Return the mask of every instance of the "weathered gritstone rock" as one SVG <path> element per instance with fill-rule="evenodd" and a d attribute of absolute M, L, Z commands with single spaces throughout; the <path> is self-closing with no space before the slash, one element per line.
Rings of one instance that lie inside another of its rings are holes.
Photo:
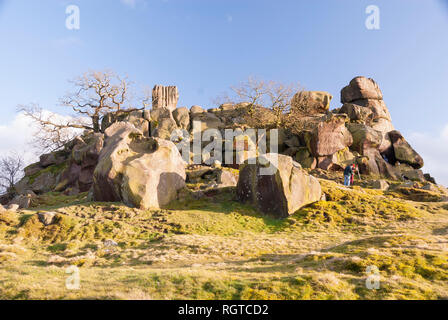
<path fill-rule="evenodd" d="M 201 106 L 195 105 L 190 108 L 190 112 L 192 116 L 196 114 L 198 114 L 206 112 Z"/>
<path fill-rule="evenodd" d="M 58 152 L 54 152 L 47 154 L 45 154 L 40 156 L 40 160 L 39 162 L 41 167 L 44 168 L 48 167 L 52 165 L 57 165 L 61 164 L 67 160 L 68 155 L 63 151 L 56 151 Z"/>
<path fill-rule="evenodd" d="M 157 85 L 153 88 L 152 97 L 152 109 L 166 108 L 171 111 L 173 111 L 176 109 L 179 97 L 178 90 L 176 86 L 168 86 L 168 87 Z"/>
<path fill-rule="evenodd" d="M 149 110 L 137 110 L 129 112 L 125 110 L 120 110 L 122 111 L 109 113 L 104 116 L 102 120 L 101 127 L 101 131 L 103 132 L 110 126 L 114 123 L 119 122 L 129 122 L 133 124 L 136 128 L 143 132 L 144 136 L 149 136 L 150 127 L 149 126 L 150 118 L 149 114 Z"/>
<path fill-rule="evenodd" d="M 19 208 L 20 208 L 18 204 L 10 204 L 8 205 L 4 208 L 8 211 L 16 212 L 15 211 L 19 210 Z"/>
<path fill-rule="evenodd" d="M 277 155 L 272 154 L 268 154 L 257 158 L 257 164 L 250 164 L 247 162 L 241 166 L 237 188 L 237 196 L 240 201 L 252 203 L 263 213 L 279 218 L 284 218 L 294 213 L 302 207 L 306 205 L 320 200 L 322 195 L 321 186 L 317 179 L 305 172 L 297 162 L 293 161 L 291 157 L 278 154 L 278 162 L 272 175 L 263 175 L 262 169 L 270 167 L 271 164 L 275 164 L 275 158 Z"/>
<path fill-rule="evenodd" d="M 359 105 L 351 103 L 345 103 L 339 111 L 339 113 L 344 113 L 348 115 L 349 119 L 353 122 L 357 122 L 369 124 L 373 119 L 373 114 L 372 110 L 369 109 Z"/>
<path fill-rule="evenodd" d="M 128 123 L 119 122 L 108 128 L 105 133 L 106 137 L 105 146 L 101 152 L 99 162 L 94 173 L 93 198 L 97 201 L 121 201 L 130 206 L 146 209 L 151 208 L 161 208 L 176 198 L 177 192 L 185 186 L 185 164 L 178 150 L 172 142 L 157 138 L 148 138 L 143 136 L 141 132 L 132 125 Z"/>
<path fill-rule="evenodd" d="M 37 213 L 39 221 L 46 226 L 47 226 L 51 225 L 54 221 L 56 214 L 56 212 L 40 212 L 38 213 Z"/>
<path fill-rule="evenodd" d="M 359 169 L 362 174 L 368 174 L 379 175 L 390 178 L 395 179 L 400 179 L 400 174 L 398 169 L 393 166 L 389 163 L 385 161 L 383 157 L 377 149 L 372 148 L 364 150 L 364 158 L 358 158 L 357 162 Z"/>
<path fill-rule="evenodd" d="M 376 189 L 383 190 L 383 191 L 388 189 L 389 188 L 389 184 L 385 180 L 381 179 L 380 180 L 376 180 L 372 183 L 372 187 Z"/>
<path fill-rule="evenodd" d="M 322 157 L 317 158 L 317 167 L 324 170 L 337 171 L 343 171 L 346 166 L 354 163 L 356 158 L 352 152 L 348 148 L 344 148 L 346 149 L 341 150 L 330 156 Z"/>
<path fill-rule="evenodd" d="M 201 113 L 196 113 L 192 115 L 192 119 L 193 127 L 194 129 L 194 122 L 200 122 L 200 131 L 204 131 L 208 129 L 221 129 L 225 127 L 224 123 L 222 122 L 220 118 L 213 113 L 209 112 L 205 112 Z"/>
<path fill-rule="evenodd" d="M 365 155 L 366 150 L 375 149 L 379 148 L 381 146 L 383 139 L 382 133 L 364 124 L 351 123 L 347 125 L 347 126 L 353 138 L 353 143 L 351 149 L 358 152 L 363 155 Z"/>
<path fill-rule="evenodd" d="M 301 91 L 296 93 L 291 102 L 292 107 L 296 104 L 306 104 L 311 113 L 325 113 L 329 110 L 331 101 L 333 97 L 330 93 L 322 91 Z"/>
<path fill-rule="evenodd" d="M 320 122 L 314 130 L 305 136 L 307 146 L 312 154 L 316 157 L 328 156 L 333 154 L 352 145 L 353 141 L 352 136 L 345 126 L 346 117 L 342 115 L 331 115 L 324 118 L 324 121 Z"/>
<path fill-rule="evenodd" d="M 178 129 L 178 126 L 173 116 L 173 112 L 169 109 L 164 107 L 162 108 L 154 109 L 150 111 L 151 119 L 151 136 L 156 137 L 163 139 L 170 140 L 171 136 L 174 131 Z"/>
<path fill-rule="evenodd" d="M 296 154 L 295 159 L 303 168 L 310 169 L 315 169 L 317 164 L 317 161 L 315 157 L 313 157 L 307 147 L 301 147 Z"/>
<path fill-rule="evenodd" d="M 372 112 L 372 120 L 376 120 L 381 119 L 387 120 L 390 122 L 392 121 L 390 113 L 384 101 L 383 100 L 369 99 L 360 99 L 362 100 L 357 100 L 352 103 L 363 107 L 366 108 Z"/>
<path fill-rule="evenodd" d="M 100 133 L 95 133 L 91 132 L 81 137 L 76 138 L 68 164 L 67 168 L 60 175 L 59 181 L 54 190 L 59 192 L 68 190 L 68 193 L 73 194 L 89 191 L 93 183 L 93 172 L 98 162 L 99 156 L 104 144 L 104 135 Z"/>
<path fill-rule="evenodd" d="M 372 79 L 364 77 L 357 77 L 352 80 L 348 86 L 342 89 L 341 94 L 341 103 L 349 103 L 353 102 L 357 100 L 370 99 L 381 100 L 383 99 L 383 95 L 377 83 Z"/>
<path fill-rule="evenodd" d="M 177 126 L 183 129 L 188 131 L 190 128 L 190 111 L 185 107 L 181 108 L 178 108 L 173 111 L 173 115 L 174 119 L 176 122 Z"/>
<path fill-rule="evenodd" d="M 19 195 L 15 196 L 11 202 L 8 204 L 10 205 L 14 204 L 19 206 L 19 208 L 24 209 L 26 209 L 30 207 L 32 202 L 32 197 L 33 199 L 36 195 L 33 193 L 31 192 L 26 195 Z"/>
<path fill-rule="evenodd" d="M 399 131 L 393 131 L 388 133 L 392 144 L 394 152 L 395 160 L 400 162 L 405 163 L 411 166 L 415 169 L 419 169 L 423 167 L 424 163 L 423 159 L 409 144 L 404 138 Z"/>

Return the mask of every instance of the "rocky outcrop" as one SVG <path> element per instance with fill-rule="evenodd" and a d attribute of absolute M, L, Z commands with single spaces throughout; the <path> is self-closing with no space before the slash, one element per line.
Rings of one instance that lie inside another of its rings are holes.
<path fill-rule="evenodd" d="M 330 115 L 317 125 L 315 129 L 306 136 L 306 142 L 310 152 L 316 157 L 329 156 L 353 144 L 353 139 L 350 133 L 345 126 L 346 118 L 340 115 Z"/>
<path fill-rule="evenodd" d="M 101 131 L 103 132 L 110 126 L 114 123 L 119 122 L 129 122 L 133 124 L 136 128 L 143 132 L 144 136 L 149 136 L 150 126 L 150 119 L 147 110 L 136 110 L 129 112 L 122 110 L 123 111 L 109 113 L 104 116 L 102 120 L 101 127 Z"/>
<path fill-rule="evenodd" d="M 416 169 L 422 168 L 424 164 L 422 157 L 412 148 L 399 131 L 392 131 L 388 133 L 393 147 L 394 155 L 395 160 L 409 165 Z"/>
<path fill-rule="evenodd" d="M 278 163 L 274 159 L 276 155 L 268 154 L 257 158 L 257 164 L 249 164 L 247 161 L 241 168 L 237 188 L 237 197 L 240 201 L 251 203 L 257 207 L 263 213 L 279 218 L 284 218 L 294 213 L 302 207 L 306 205 L 320 200 L 322 195 L 321 187 L 317 179 L 306 173 L 297 162 L 293 161 L 291 157 L 282 155 L 278 155 Z M 271 174 L 265 174 L 262 170 L 272 165 L 276 167 Z"/>
<path fill-rule="evenodd" d="M 100 133 L 95 133 L 91 132 L 75 139 L 68 165 L 66 169 L 61 173 L 59 182 L 55 188 L 55 191 L 66 191 L 67 194 L 75 194 L 81 192 L 85 192 L 89 191 L 93 183 L 93 173 L 98 162 L 99 156 L 104 144 L 104 135 Z"/>
<path fill-rule="evenodd" d="M 342 107 L 339 112 L 342 113 L 347 114 L 351 122 L 370 123 L 373 119 L 373 111 L 368 108 L 362 107 L 362 106 L 351 103 L 345 103 Z"/>
<path fill-rule="evenodd" d="M 351 80 L 349 85 L 342 89 L 341 94 L 341 103 L 351 103 L 358 100 L 368 99 L 379 100 L 383 100 L 383 95 L 379 87 L 376 82 L 372 79 L 364 77 L 357 77 Z"/>
<path fill-rule="evenodd" d="M 176 86 L 168 86 L 168 87 L 157 85 L 153 88 L 152 95 L 152 108 L 154 109 L 165 108 L 171 111 L 173 111 L 176 109 L 179 97 L 178 90 Z"/>
<path fill-rule="evenodd" d="M 363 155 L 364 155 L 371 149 L 377 149 L 381 146 L 383 139 L 382 133 L 364 124 L 356 123 L 351 123 L 347 125 L 347 126 L 353 138 L 353 143 L 351 149 Z"/>
<path fill-rule="evenodd" d="M 190 111 L 185 107 L 181 108 L 178 108 L 173 111 L 173 115 L 174 119 L 175 120 L 178 127 L 185 130 L 190 130 Z"/>
<path fill-rule="evenodd" d="M 121 201 L 130 206 L 141 208 L 161 208 L 176 199 L 177 191 L 185 186 L 185 164 L 175 145 L 169 141 L 158 138 L 152 138 L 144 137 L 142 133 L 129 123 L 119 122 L 108 128 L 105 133 L 106 138 L 104 147 L 100 154 L 99 161 L 94 173 L 93 198 L 97 201 Z"/>
<path fill-rule="evenodd" d="M 331 101 L 333 97 L 330 93 L 322 91 L 301 91 L 296 93 L 293 98 L 291 102 L 292 106 L 296 105 L 305 104 L 309 112 L 318 114 L 321 113 L 325 113 L 329 110 Z"/>
<path fill-rule="evenodd" d="M 208 129 L 221 129 L 225 127 L 224 123 L 223 122 L 215 113 L 209 112 L 203 112 L 201 113 L 194 113 L 192 114 L 192 118 L 193 128 L 194 126 L 194 122 L 200 122 L 200 131 L 204 131 Z"/>

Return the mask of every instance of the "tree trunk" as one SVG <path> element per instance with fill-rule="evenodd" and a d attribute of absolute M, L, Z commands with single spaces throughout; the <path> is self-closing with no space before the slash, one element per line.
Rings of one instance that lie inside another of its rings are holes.
<path fill-rule="evenodd" d="M 100 132 L 100 125 L 99 121 L 100 119 L 99 115 L 94 115 L 90 118 L 92 118 L 93 129 L 95 133 Z"/>

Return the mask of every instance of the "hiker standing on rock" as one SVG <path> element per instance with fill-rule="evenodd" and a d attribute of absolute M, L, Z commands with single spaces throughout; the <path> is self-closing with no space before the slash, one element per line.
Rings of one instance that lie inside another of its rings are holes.
<path fill-rule="evenodd" d="M 344 171 L 344 186 L 350 187 L 352 177 L 354 172 L 353 171 L 353 165 L 347 165 Z"/>

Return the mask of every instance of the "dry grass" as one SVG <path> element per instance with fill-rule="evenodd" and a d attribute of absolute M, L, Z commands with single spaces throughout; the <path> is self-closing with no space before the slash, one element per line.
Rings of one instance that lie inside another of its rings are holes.
<path fill-rule="evenodd" d="M 329 201 L 316 203 L 299 211 L 288 219 L 279 221 L 260 216 L 252 207 L 234 202 L 232 189 L 197 200 L 173 203 L 169 209 L 153 211 L 132 209 L 117 203 L 89 203 L 84 197 L 65 197 L 58 194 L 49 194 L 39 200 L 40 207 L 19 213 L 0 212 L 0 298 L 9 299 L 272 299 L 440 299 L 448 296 L 448 214 L 445 202 L 416 202 L 385 192 L 360 187 L 346 188 L 332 181 L 320 180 Z M 80 268 L 81 290 L 68 290 L 65 286 L 67 266 L 75 265 Z M 366 289 L 366 268 L 372 265 L 378 266 L 381 278 L 379 291 Z M 50 209 L 57 212 L 55 223 L 47 228 L 39 222 L 35 213 Z M 108 246 L 107 239 L 114 240 L 118 245 Z"/>

